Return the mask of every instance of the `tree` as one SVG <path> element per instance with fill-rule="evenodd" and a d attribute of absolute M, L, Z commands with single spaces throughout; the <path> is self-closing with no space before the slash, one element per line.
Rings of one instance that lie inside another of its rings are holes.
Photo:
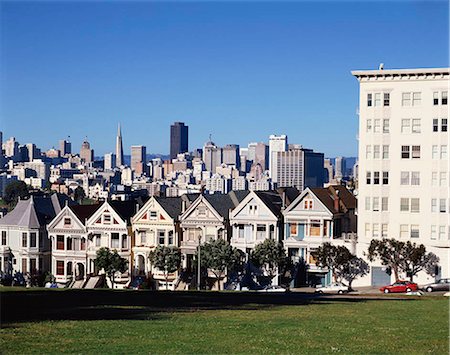
<path fill-rule="evenodd" d="M 5 193 L 3 198 L 6 203 L 11 207 L 15 206 L 19 198 L 23 199 L 29 197 L 29 193 L 28 186 L 22 181 L 12 181 L 7 185 L 5 189 Z"/>
<path fill-rule="evenodd" d="M 96 254 L 96 258 L 94 262 L 96 266 L 100 271 L 102 268 L 110 279 L 112 284 L 112 288 L 114 288 L 115 275 L 117 272 L 124 273 L 128 268 L 128 260 L 120 256 L 116 250 L 111 251 L 108 247 L 103 247 L 98 250 Z"/>
<path fill-rule="evenodd" d="M 381 240 L 372 240 L 368 250 L 368 254 L 367 254 L 369 261 L 373 262 L 375 259 L 379 259 L 382 265 L 386 266 L 394 272 L 395 280 L 399 280 L 399 272 L 401 269 L 404 257 L 404 253 L 405 243 L 401 241 L 394 239 L 388 239 L 384 238 Z"/>
<path fill-rule="evenodd" d="M 164 273 L 164 277 L 166 282 L 166 289 L 168 289 L 168 278 L 169 274 L 174 272 L 178 270 L 180 266 L 181 262 L 181 254 L 180 250 L 176 247 L 158 246 L 155 250 L 151 252 L 149 258 L 151 262 L 156 268 Z"/>
<path fill-rule="evenodd" d="M 86 197 L 84 189 L 80 186 L 78 186 L 74 191 L 74 200 L 80 203 Z"/>
<path fill-rule="evenodd" d="M 367 275 L 369 271 L 369 265 L 364 259 L 354 256 L 348 260 L 342 267 L 337 270 L 338 276 L 341 279 L 345 279 L 348 283 L 349 289 L 352 290 L 352 283 L 357 277 Z"/>
<path fill-rule="evenodd" d="M 435 254 L 431 252 L 427 253 L 425 247 L 422 243 L 418 246 L 414 243 L 409 241 L 405 243 L 403 252 L 404 256 L 403 261 L 401 265 L 401 269 L 410 277 L 410 281 L 412 282 L 415 275 L 419 272 L 423 270 L 429 274 L 433 275 L 439 263 L 439 258 Z"/>
<path fill-rule="evenodd" d="M 344 274 L 344 269 L 349 263 L 351 259 L 355 257 L 345 246 L 335 246 L 328 242 L 326 242 L 315 251 L 313 255 L 316 259 L 316 265 L 325 268 L 325 267 L 330 269 L 332 273 L 333 278 L 336 282 L 341 280 Z"/>
<path fill-rule="evenodd" d="M 224 276 L 226 271 L 232 269 L 237 269 L 242 262 L 242 255 L 238 249 L 234 248 L 227 242 L 222 239 L 217 239 L 203 244 L 200 248 L 200 260 L 201 266 L 211 271 L 217 280 L 218 284 L 218 288 L 220 291 L 220 279 Z"/>
<path fill-rule="evenodd" d="M 272 280 L 276 275 L 279 270 L 283 270 L 289 263 L 289 261 L 282 243 L 276 241 L 272 239 L 266 239 L 264 242 L 257 244 L 250 257 L 253 264 L 257 267 L 261 268 L 270 278 Z"/>

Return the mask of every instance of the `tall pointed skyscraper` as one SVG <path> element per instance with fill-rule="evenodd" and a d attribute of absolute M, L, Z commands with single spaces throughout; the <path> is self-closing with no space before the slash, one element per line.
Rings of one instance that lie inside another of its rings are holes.
<path fill-rule="evenodd" d="M 118 131 L 116 139 L 116 166 L 119 167 L 124 164 L 123 149 L 122 142 L 122 138 L 120 124 L 119 122 L 118 127 Z"/>

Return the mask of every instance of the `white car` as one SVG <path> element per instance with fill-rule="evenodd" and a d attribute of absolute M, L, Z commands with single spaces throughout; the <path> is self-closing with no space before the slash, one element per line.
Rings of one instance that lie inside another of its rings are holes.
<path fill-rule="evenodd" d="M 257 291 L 259 292 L 287 292 L 287 289 L 280 286 L 274 285 L 270 285 L 272 286 L 268 286 L 260 290 Z"/>
<path fill-rule="evenodd" d="M 321 286 L 316 288 L 315 292 L 318 293 L 336 293 L 341 294 L 349 292 L 349 287 L 340 283 L 333 283 L 327 286 Z"/>

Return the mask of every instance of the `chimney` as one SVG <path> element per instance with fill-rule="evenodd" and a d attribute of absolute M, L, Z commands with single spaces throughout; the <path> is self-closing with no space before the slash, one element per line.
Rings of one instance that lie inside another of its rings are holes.
<path fill-rule="evenodd" d="M 186 210 L 186 202 L 183 198 L 182 201 L 182 206 L 181 211 L 183 214 Z"/>
<path fill-rule="evenodd" d="M 139 208 L 139 203 L 136 202 L 136 213 L 139 211 L 140 207 Z"/>
<path fill-rule="evenodd" d="M 334 208 L 336 212 L 339 212 L 340 210 L 340 205 L 339 190 L 335 190 L 336 195 L 334 199 Z"/>

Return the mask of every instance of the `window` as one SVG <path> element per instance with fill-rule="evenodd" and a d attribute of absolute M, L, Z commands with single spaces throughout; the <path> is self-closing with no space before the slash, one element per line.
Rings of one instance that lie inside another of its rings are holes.
<path fill-rule="evenodd" d="M 389 133 L 389 127 L 390 129 L 389 123 L 389 119 L 383 119 L 383 133 Z"/>
<path fill-rule="evenodd" d="M 410 183 L 410 173 L 407 171 L 402 171 L 401 174 L 401 180 L 400 184 L 403 185 L 409 185 Z"/>
<path fill-rule="evenodd" d="M 86 240 L 85 238 L 81 238 L 80 250 L 86 250 Z"/>
<path fill-rule="evenodd" d="M 378 145 L 374 145 L 373 158 L 375 159 L 379 159 L 380 157 L 380 146 Z"/>
<path fill-rule="evenodd" d="M 366 126 L 366 132 L 371 132 L 372 130 L 372 121 L 371 119 L 367 119 Z"/>
<path fill-rule="evenodd" d="M 1 245 L 5 246 L 7 243 L 7 236 L 6 231 L 1 231 Z"/>
<path fill-rule="evenodd" d="M 433 105 L 438 105 L 439 103 L 439 92 L 433 92 Z"/>
<path fill-rule="evenodd" d="M 60 235 L 57 235 L 57 242 L 56 249 L 59 250 L 64 250 L 64 236 Z"/>
<path fill-rule="evenodd" d="M 447 124 L 448 120 L 446 119 L 442 119 L 441 122 L 441 131 L 443 132 L 447 132 Z"/>
<path fill-rule="evenodd" d="M 383 133 L 389 133 L 389 119 L 383 119 Z"/>
<path fill-rule="evenodd" d="M 440 199 L 439 208 L 440 213 L 446 213 L 446 199 Z"/>
<path fill-rule="evenodd" d="M 238 237 L 241 239 L 245 238 L 244 237 L 244 225 L 240 224 L 239 226 L 238 224 Z"/>
<path fill-rule="evenodd" d="M 419 225 L 411 225 L 411 229 L 410 236 L 412 238 L 419 238 Z"/>
<path fill-rule="evenodd" d="M 437 172 L 432 172 L 431 183 L 432 181 L 432 186 L 437 186 Z"/>
<path fill-rule="evenodd" d="M 290 228 L 290 235 L 297 235 L 297 223 L 291 223 L 289 224 Z"/>
<path fill-rule="evenodd" d="M 56 261 L 56 274 L 59 275 L 64 275 L 64 261 Z"/>
<path fill-rule="evenodd" d="M 440 186 L 446 186 L 447 180 L 447 173 L 445 172 L 440 172 L 440 176 L 439 183 Z"/>
<path fill-rule="evenodd" d="M 365 209 L 366 211 L 370 211 L 370 197 L 365 197 Z"/>
<path fill-rule="evenodd" d="M 111 215 L 107 214 L 105 214 L 104 217 L 104 223 L 106 224 L 110 224 L 111 220 Z"/>
<path fill-rule="evenodd" d="M 377 107 L 381 106 L 381 94 L 379 93 L 375 93 L 374 96 L 374 106 Z"/>
<path fill-rule="evenodd" d="M 128 240 L 127 235 L 124 234 L 122 237 L 122 249 L 128 249 Z"/>
<path fill-rule="evenodd" d="M 372 94 L 370 93 L 368 94 L 367 95 L 367 106 L 370 107 L 372 106 Z"/>
<path fill-rule="evenodd" d="M 384 106 L 389 106 L 390 104 L 390 94 L 388 93 L 384 93 Z"/>
<path fill-rule="evenodd" d="M 383 148 L 382 159 L 389 159 L 389 145 L 383 145 Z"/>
<path fill-rule="evenodd" d="M 141 244 L 145 244 L 146 242 L 146 231 L 142 231 L 141 230 L 140 235 Z"/>
<path fill-rule="evenodd" d="M 438 132 L 439 125 L 438 124 L 438 119 L 433 119 L 433 132 Z"/>
<path fill-rule="evenodd" d="M 266 234 L 266 226 L 264 225 L 258 224 L 257 227 L 256 238 L 260 240 L 260 239 L 264 239 Z"/>
<path fill-rule="evenodd" d="M 402 106 L 411 106 L 411 93 L 402 93 Z"/>
<path fill-rule="evenodd" d="M 438 145 L 433 145 L 432 148 L 432 159 L 438 159 Z"/>
<path fill-rule="evenodd" d="M 380 133 L 381 125 L 380 119 L 374 119 L 374 130 L 373 128 L 374 133 Z"/>
<path fill-rule="evenodd" d="M 119 238 L 120 240 L 119 233 L 111 233 L 111 248 L 119 249 L 118 248 L 120 247 L 120 243 Z"/>
<path fill-rule="evenodd" d="M 443 91 L 442 94 L 442 105 L 447 105 L 448 99 L 448 93 L 447 91 Z"/>
<path fill-rule="evenodd" d="M 409 198 L 401 198 L 400 203 L 400 211 L 404 211 L 405 212 L 409 211 Z"/>
<path fill-rule="evenodd" d="M 415 185 L 416 186 L 420 185 L 420 172 L 416 171 L 412 171 L 414 172 L 411 172 L 411 185 Z"/>
<path fill-rule="evenodd" d="M 410 157 L 410 146 L 402 146 L 401 157 L 403 159 L 409 159 Z"/>
<path fill-rule="evenodd" d="M 411 132 L 410 123 L 410 119 L 402 119 L 401 122 L 401 133 L 409 133 Z"/>
<path fill-rule="evenodd" d="M 25 232 L 23 233 L 22 234 L 22 247 L 26 248 L 27 246 L 27 233 Z"/>
<path fill-rule="evenodd" d="M 366 159 L 370 159 L 371 157 L 372 151 L 371 147 L 373 146 L 369 145 L 366 145 Z"/>
<path fill-rule="evenodd" d="M 64 218 L 64 226 L 66 227 L 71 225 L 71 218 Z"/>
<path fill-rule="evenodd" d="M 160 245 L 164 245 L 165 243 L 165 231 L 163 230 L 158 230 L 158 244 Z"/>
<path fill-rule="evenodd" d="M 370 225 L 369 223 L 365 223 L 365 236 L 368 237 L 370 236 Z"/>
<path fill-rule="evenodd" d="M 432 198 L 431 201 L 431 212 L 437 212 L 437 200 L 436 198 Z"/>
<path fill-rule="evenodd" d="M 24 258 L 22 260 L 22 273 L 26 273 L 27 271 L 27 260 L 28 259 Z"/>
<path fill-rule="evenodd" d="M 381 237 L 383 238 L 387 238 L 388 234 L 388 225 L 386 224 L 382 224 L 381 227 L 382 227 L 381 230 Z"/>
<path fill-rule="evenodd" d="M 372 235 L 374 238 L 378 238 L 379 236 L 379 225 L 378 223 L 374 223 L 373 226 Z"/>
<path fill-rule="evenodd" d="M 419 92 L 414 92 L 413 95 L 413 106 L 419 106 L 421 103 L 421 93 Z"/>
<path fill-rule="evenodd" d="M 409 234 L 409 229 L 407 224 L 401 224 L 400 227 L 400 238 L 403 239 L 407 239 Z"/>
<path fill-rule="evenodd" d="M 379 211 L 379 197 L 373 197 L 373 211 Z"/>
<path fill-rule="evenodd" d="M 168 243 L 169 245 L 173 245 L 174 244 L 173 231 L 169 231 L 168 236 Z"/>
<path fill-rule="evenodd" d="M 313 209 L 313 200 L 305 200 L 304 203 L 304 208 L 305 210 L 312 209 Z"/>
<path fill-rule="evenodd" d="M 100 235 L 96 235 L 95 240 L 95 245 L 96 247 L 100 247 L 101 245 L 101 237 Z"/>
<path fill-rule="evenodd" d="M 441 145 L 440 158 L 442 159 L 446 159 L 447 157 L 447 145 Z"/>
<path fill-rule="evenodd" d="M 412 146 L 412 157 L 413 159 L 417 159 L 420 158 L 420 146 Z"/>
<path fill-rule="evenodd" d="M 73 241 L 71 237 L 68 237 L 66 240 L 67 247 L 66 250 L 73 250 Z"/>
<path fill-rule="evenodd" d="M 380 184 L 380 172 L 374 172 L 374 175 L 373 184 L 378 184 L 376 185 Z"/>
<path fill-rule="evenodd" d="M 150 218 L 152 219 L 156 219 L 157 217 L 157 211 L 150 211 Z"/>
<path fill-rule="evenodd" d="M 382 203 L 381 210 L 384 211 L 388 211 L 388 197 L 382 197 Z"/>
<path fill-rule="evenodd" d="M 385 185 L 389 184 L 389 172 L 385 171 L 383 173 L 383 185 Z"/>
<path fill-rule="evenodd" d="M 440 225 L 439 228 L 439 240 L 445 240 L 445 227 L 444 225 Z"/>
<path fill-rule="evenodd" d="M 412 133 L 420 133 L 421 131 L 421 120 L 419 119 L 412 119 Z"/>
<path fill-rule="evenodd" d="M 416 213 L 420 212 L 420 199 L 418 198 L 411 198 L 411 205 L 410 210 L 412 213 Z"/>
<path fill-rule="evenodd" d="M 366 184 L 370 185 L 371 183 L 371 172 L 369 171 L 367 172 L 366 173 Z"/>
<path fill-rule="evenodd" d="M 436 225 L 431 225 L 431 228 L 430 239 L 435 240 L 436 240 L 437 234 L 437 230 Z"/>

